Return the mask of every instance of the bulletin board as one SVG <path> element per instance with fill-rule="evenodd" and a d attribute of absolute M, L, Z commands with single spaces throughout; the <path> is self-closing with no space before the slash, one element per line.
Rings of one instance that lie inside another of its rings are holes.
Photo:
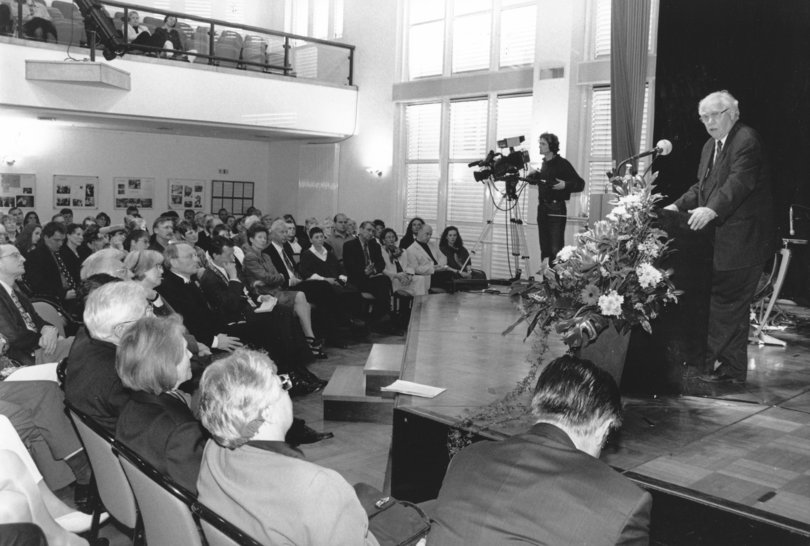
<path fill-rule="evenodd" d="M 233 181 L 213 180 L 211 194 L 211 212 L 216 213 L 222 208 L 227 209 L 232 215 L 243 215 L 247 209 L 254 205 L 254 182 L 244 181 Z"/>
<path fill-rule="evenodd" d="M 189 209 L 203 211 L 205 201 L 205 181 L 201 180 L 175 179 L 168 179 L 168 204 L 170 209 Z"/>
<path fill-rule="evenodd" d="M 5 208 L 10 208 L 17 207 L 25 209 L 32 209 L 36 206 L 35 195 L 36 175 L 32 174 L 0 173 L 0 207 Z"/>
<path fill-rule="evenodd" d="M 54 209 L 68 208 L 77 209 L 98 209 L 99 177 L 95 176 L 59 175 L 54 175 L 53 179 L 54 191 Z"/>
<path fill-rule="evenodd" d="M 140 209 L 153 209 L 155 196 L 155 178 L 129 177 L 117 177 L 113 179 L 114 197 L 114 209 L 125 209 L 131 206 L 137 207 Z"/>

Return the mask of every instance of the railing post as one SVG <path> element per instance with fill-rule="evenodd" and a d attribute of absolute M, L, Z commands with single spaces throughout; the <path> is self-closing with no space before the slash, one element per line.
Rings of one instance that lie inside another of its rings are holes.
<path fill-rule="evenodd" d="M 128 17 L 129 11 L 127 7 L 124 7 L 122 32 L 125 44 L 129 44 L 128 31 Z"/>
<path fill-rule="evenodd" d="M 16 19 L 17 27 L 17 36 L 20 40 L 24 38 L 23 33 L 23 2 L 19 2 L 17 12 L 17 21 Z"/>
<path fill-rule="evenodd" d="M 289 37 L 285 35 L 284 44 L 284 65 L 283 72 L 285 76 L 289 75 L 290 69 L 289 55 L 290 47 Z"/>
<path fill-rule="evenodd" d="M 209 30 L 209 54 L 208 65 L 214 65 L 215 61 L 213 57 L 215 54 L 214 46 L 215 40 L 215 27 L 213 22 L 211 22 Z"/>
<path fill-rule="evenodd" d="M 350 49 L 349 52 L 349 65 L 348 84 L 349 86 L 353 85 L 353 78 L 354 56 L 354 49 Z"/>

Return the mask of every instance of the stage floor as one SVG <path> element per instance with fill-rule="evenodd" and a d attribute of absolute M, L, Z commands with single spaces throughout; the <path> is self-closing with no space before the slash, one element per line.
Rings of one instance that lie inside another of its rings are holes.
<path fill-rule="evenodd" d="M 749 380 L 745 386 L 706 385 L 690 377 L 695 374 L 686 369 L 686 395 L 625 397 L 625 421 L 622 429 L 610 437 L 601 459 L 646 487 L 722 509 L 805 536 L 810 537 L 810 350 L 807 336 L 800 332 L 780 335 L 789 342 L 786 348 L 749 346 Z M 524 343 L 525 326 L 504 337 L 500 332 L 520 315 L 505 295 L 458 293 L 418 298 L 412 315 L 403 366 L 403 379 L 448 388 L 433 400 L 400 395 L 395 409 L 402 415 L 412 414 L 451 427 L 468 409 L 483 406 L 505 395 L 526 372 L 531 351 L 531 338 Z M 522 431 L 532 423 L 528 417 L 483 431 L 485 436 L 496 438 Z M 552 340 L 546 361 L 565 352 L 565 346 L 558 340 Z"/>

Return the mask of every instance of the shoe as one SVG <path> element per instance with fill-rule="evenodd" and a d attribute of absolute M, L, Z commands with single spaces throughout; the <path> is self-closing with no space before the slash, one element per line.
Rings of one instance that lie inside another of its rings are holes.
<path fill-rule="evenodd" d="M 77 484 L 74 485 L 74 503 L 78 510 L 86 514 L 92 514 L 93 510 L 92 501 L 92 490 L 90 484 Z"/>
<path fill-rule="evenodd" d="M 306 341 L 313 356 L 318 359 L 325 359 L 329 357 L 323 350 L 323 340 L 310 337 L 305 337 Z"/>
<path fill-rule="evenodd" d="M 745 383 L 745 378 L 741 378 L 736 376 L 733 376 L 721 370 L 717 370 L 713 372 L 702 374 L 697 377 L 698 380 L 709 383 L 726 383 L 741 384 Z"/>
<path fill-rule="evenodd" d="M 73 533 L 82 533 L 90 530 L 92 523 L 92 514 L 87 514 L 79 511 L 75 511 L 59 517 L 55 519 L 56 523 L 66 530 Z M 109 518 L 109 514 L 107 512 L 103 512 L 100 516 L 99 523 L 103 523 Z"/>
<path fill-rule="evenodd" d="M 320 389 L 325 387 L 329 381 L 322 379 L 307 369 L 305 367 L 301 373 L 304 379 L 309 383 L 315 385 Z"/>
<path fill-rule="evenodd" d="M 333 438 L 334 434 L 330 432 L 318 432 L 311 428 L 305 425 L 301 427 L 296 427 L 294 431 L 291 430 L 292 434 L 288 434 L 287 443 L 293 446 L 316 443 L 320 441 Z"/>

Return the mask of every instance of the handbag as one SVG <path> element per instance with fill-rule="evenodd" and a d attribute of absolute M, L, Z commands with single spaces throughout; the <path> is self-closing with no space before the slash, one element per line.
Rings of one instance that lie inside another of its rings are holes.
<path fill-rule="evenodd" d="M 389 496 L 385 496 L 378 490 L 367 484 L 357 483 L 354 487 L 360 501 L 368 516 L 369 522 L 369 529 L 381 546 L 415 546 L 430 531 L 430 520 L 423 510 L 413 503 L 399 500 Z"/>

